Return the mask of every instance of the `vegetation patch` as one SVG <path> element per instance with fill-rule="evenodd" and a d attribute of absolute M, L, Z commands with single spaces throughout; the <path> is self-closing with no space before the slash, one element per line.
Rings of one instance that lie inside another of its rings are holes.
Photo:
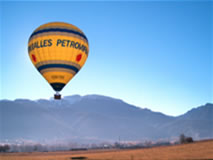
<path fill-rule="evenodd" d="M 77 157 L 71 157 L 72 160 L 86 160 L 88 158 L 86 157 L 81 156 Z"/>

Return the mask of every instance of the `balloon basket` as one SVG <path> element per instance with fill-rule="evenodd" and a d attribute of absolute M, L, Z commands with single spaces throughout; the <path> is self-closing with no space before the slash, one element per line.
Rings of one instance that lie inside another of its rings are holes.
<path fill-rule="evenodd" d="M 60 100 L 61 99 L 61 95 L 59 94 L 55 94 L 54 97 L 55 100 Z"/>

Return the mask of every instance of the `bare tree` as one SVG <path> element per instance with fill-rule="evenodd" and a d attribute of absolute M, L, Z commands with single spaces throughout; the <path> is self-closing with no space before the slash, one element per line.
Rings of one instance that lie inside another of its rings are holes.
<path fill-rule="evenodd" d="M 183 134 L 181 134 L 179 138 L 180 144 L 186 143 L 185 142 L 185 135 Z"/>

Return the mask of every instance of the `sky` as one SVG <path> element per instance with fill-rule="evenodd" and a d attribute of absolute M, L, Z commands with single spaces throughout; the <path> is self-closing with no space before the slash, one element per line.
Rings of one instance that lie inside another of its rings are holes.
<path fill-rule="evenodd" d="M 0 15 L 1 19 L 0 32 L 0 99 L 7 99 L 12 100 L 21 98 L 34 100 L 39 99 L 48 99 L 53 96 L 54 92 L 47 82 L 34 67 L 29 58 L 27 48 L 29 36 L 39 26 L 46 23 L 58 21 L 70 23 L 79 27 L 85 34 L 89 41 L 90 52 L 87 61 L 81 70 L 66 86 L 61 93 L 64 96 L 79 94 L 79 95 L 98 94 L 121 99 L 130 104 L 175 116 L 182 114 L 194 107 L 213 102 L 213 29 L 212 25 L 213 19 L 213 1 L 166 1 L 119 1 L 115 2 L 109 1 L 83 1 L 79 2 L 71 1 L 48 1 L 44 2 L 16 1 L 0 1 Z"/>

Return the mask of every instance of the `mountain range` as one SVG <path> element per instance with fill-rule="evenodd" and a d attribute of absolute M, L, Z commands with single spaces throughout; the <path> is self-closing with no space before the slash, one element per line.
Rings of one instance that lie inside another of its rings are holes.
<path fill-rule="evenodd" d="M 140 141 L 149 140 L 170 139 L 179 137 L 180 134 L 184 134 L 198 140 L 198 139 L 213 138 L 213 104 L 209 103 L 206 104 L 193 109 L 180 116 L 169 116 L 159 112 L 154 112 L 148 109 L 141 108 L 128 104 L 121 100 L 99 95 L 91 95 L 83 96 L 76 95 L 64 97 L 62 100 L 38 100 L 34 101 L 23 99 L 17 99 L 13 101 L 5 100 L 0 100 L 0 142 L 5 140 L 14 141 L 18 139 L 24 139 L 42 142 L 47 141 L 61 140 L 68 141 L 74 141 L 83 143 L 121 140 L 126 141 Z"/>

